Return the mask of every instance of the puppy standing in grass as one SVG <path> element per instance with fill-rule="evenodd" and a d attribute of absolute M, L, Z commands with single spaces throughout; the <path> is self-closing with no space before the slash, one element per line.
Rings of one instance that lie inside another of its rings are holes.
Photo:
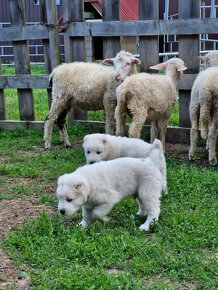
<path fill-rule="evenodd" d="M 163 178 L 157 163 L 151 160 L 158 160 L 160 149 L 158 144 L 151 152 L 148 158 L 141 159 L 128 157 L 115 159 L 110 161 L 104 161 L 96 163 L 92 165 L 87 165 L 80 167 L 72 173 L 63 175 L 58 178 L 57 196 L 58 200 L 58 209 L 62 215 L 70 216 L 77 212 L 82 206 L 82 212 L 83 218 L 80 224 L 84 227 L 91 223 L 93 218 L 97 218 L 107 222 L 108 218 L 108 214 L 115 205 L 124 198 L 132 195 L 137 198 L 139 206 L 138 215 L 147 216 L 145 223 L 140 226 L 140 230 L 149 230 L 149 226 L 152 221 L 157 221 L 160 213 L 160 199 L 163 182 Z"/>
<path fill-rule="evenodd" d="M 159 149 L 159 153 L 158 160 L 152 160 L 158 164 L 163 177 L 163 191 L 167 194 L 167 185 L 166 162 L 162 144 L 160 140 L 156 139 L 154 141 L 152 144 L 146 142 L 140 139 L 123 137 L 106 134 L 95 133 L 86 135 L 83 140 L 83 147 L 85 154 L 87 164 L 92 164 L 100 161 L 104 161 L 111 160 L 122 157 L 144 158 L 149 156 L 150 152 L 157 146 Z"/>

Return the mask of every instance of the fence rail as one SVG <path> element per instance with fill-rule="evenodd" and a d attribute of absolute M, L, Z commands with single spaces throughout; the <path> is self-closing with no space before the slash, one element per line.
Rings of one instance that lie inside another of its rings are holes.
<path fill-rule="evenodd" d="M 199 1 L 193 0 L 179 0 L 179 19 L 163 20 L 158 20 L 158 0 L 139 0 L 139 21 L 119 22 L 119 0 L 103 0 L 103 22 L 97 21 L 85 22 L 83 18 L 83 1 L 79 0 L 69 0 L 63 1 L 63 8 L 64 24 L 58 24 L 56 6 L 54 0 L 40 0 L 41 24 L 35 25 L 27 25 L 25 18 L 25 4 L 24 0 L 8 0 L 10 5 L 10 10 L 12 22 L 10 27 L 4 27 L 0 28 L 0 37 L 1 41 L 12 41 L 15 59 L 16 76 L 0 76 L 0 128 L 5 129 L 11 128 L 11 123 L 15 127 L 24 124 L 39 127 L 41 123 L 35 121 L 34 112 L 34 105 L 32 95 L 32 89 L 37 88 L 42 88 L 47 89 L 48 95 L 48 102 L 50 105 L 51 99 L 51 89 L 49 86 L 48 76 L 52 69 L 60 63 L 60 54 L 59 33 L 64 34 L 65 62 L 85 60 L 84 45 L 84 41 L 85 37 L 103 37 L 103 57 L 113 57 L 120 49 L 120 36 L 137 36 L 139 43 L 139 56 L 142 62 L 142 69 L 149 72 L 149 66 L 159 62 L 159 37 L 173 34 L 178 36 L 179 57 L 183 59 L 188 68 L 178 86 L 179 90 L 179 126 L 189 129 L 190 123 L 188 110 L 190 98 L 190 91 L 194 80 L 199 70 L 199 40 L 200 34 L 216 34 L 218 30 L 218 19 L 214 18 L 201 19 Z M 46 75 L 31 75 L 30 71 L 29 54 L 27 47 L 27 41 L 39 39 L 42 41 L 46 71 Z M 20 120 L 10 121 L 6 120 L 4 88 L 16 88 L 18 91 L 18 95 L 20 115 Z M 76 115 L 69 117 L 70 121 L 77 119 L 86 119 L 86 112 L 77 112 Z M 0 64 L 0 74 L 1 72 L 1 62 Z"/>

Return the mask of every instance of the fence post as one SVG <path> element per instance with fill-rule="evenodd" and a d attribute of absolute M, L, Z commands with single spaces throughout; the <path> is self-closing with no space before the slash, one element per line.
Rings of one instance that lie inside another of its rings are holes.
<path fill-rule="evenodd" d="M 103 21 L 119 21 L 120 17 L 119 14 L 120 16 L 119 10 L 120 12 L 120 1 L 118 0 L 106 0 L 102 1 L 102 17 Z M 114 57 L 120 50 L 120 37 L 109 37 L 105 38 L 104 36 L 103 41 L 103 58 L 105 58 Z"/>
<path fill-rule="evenodd" d="M 64 33 L 64 40 L 65 58 L 65 62 L 80 61 L 84 61 L 85 59 L 85 46 L 84 37 L 70 37 L 67 30 Z M 65 0 L 67 1 L 63 1 L 63 11 L 64 21 L 84 21 L 84 1 L 82 0 Z M 86 111 L 82 111 L 75 109 L 68 114 L 68 123 L 73 123 L 74 120 L 87 120 L 87 113 Z"/>
<path fill-rule="evenodd" d="M 30 74 L 31 72 L 30 65 L 30 61 L 28 45 L 26 40 L 22 41 L 13 41 L 13 47 L 15 66 L 15 70 L 16 74 Z M 34 120 L 34 102 L 32 93 L 32 89 L 17 89 L 18 94 L 19 106 L 20 119 L 28 121 Z M 24 26 L 26 23 L 25 4 L 25 0 L 9 0 L 10 16 L 12 26 Z"/>
<path fill-rule="evenodd" d="M 44 59 L 46 71 L 46 74 L 50 74 L 52 70 L 51 59 L 50 49 L 49 44 L 49 39 L 43 39 L 42 42 L 43 45 Z M 47 23 L 47 18 L 46 5 L 45 0 L 40 0 L 40 17 L 41 23 Z M 47 89 L 48 99 L 48 103 L 49 109 L 51 106 L 52 98 L 51 93 L 51 89 L 49 88 Z"/>
<path fill-rule="evenodd" d="M 150 70 L 149 67 L 158 63 L 159 61 L 159 41 L 158 36 L 142 36 L 140 37 L 139 38 L 139 51 L 141 63 L 141 67 L 143 71 L 155 73 L 155 71 L 154 70 Z M 159 1 L 157 0 L 139 0 L 139 19 L 142 20 L 158 20 L 159 18 Z"/>
<path fill-rule="evenodd" d="M 5 105 L 4 90 L 2 89 L 0 89 L 0 120 L 5 120 L 6 118 L 5 109 Z M 0 59 L 0 76 L 2 73 L 1 58 Z"/>
<path fill-rule="evenodd" d="M 195 74 L 199 72 L 199 62 L 198 58 L 199 50 L 199 35 L 186 35 L 188 36 L 182 35 L 184 36 L 179 36 L 179 56 L 185 63 L 188 68 L 185 73 Z M 191 90 L 179 90 L 179 127 L 185 127 L 190 128 L 191 124 L 190 123 L 189 109 L 190 97 Z M 199 1 L 193 0 L 179 0 L 179 18 L 183 19 L 192 18 L 199 18 L 200 14 L 200 8 Z"/>

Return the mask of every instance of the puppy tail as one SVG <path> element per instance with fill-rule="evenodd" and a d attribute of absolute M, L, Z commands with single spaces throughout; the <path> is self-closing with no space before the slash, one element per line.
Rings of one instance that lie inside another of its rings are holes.
<path fill-rule="evenodd" d="M 163 146 L 161 141 L 159 139 L 155 139 L 152 144 L 152 145 L 151 149 L 152 147 L 151 151 L 154 149 L 159 149 L 163 150 Z"/>
<path fill-rule="evenodd" d="M 157 139 L 156 138 L 152 144 L 151 149 L 149 156 L 148 156 L 157 167 L 160 171 L 162 175 L 163 180 L 163 184 L 162 187 L 164 192 L 167 193 L 167 177 L 166 166 L 166 162 L 164 153 L 163 146 L 161 141 Z"/>

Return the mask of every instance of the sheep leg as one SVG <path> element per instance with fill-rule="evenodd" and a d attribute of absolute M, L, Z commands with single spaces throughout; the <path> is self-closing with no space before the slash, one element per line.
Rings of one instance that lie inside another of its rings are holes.
<path fill-rule="evenodd" d="M 115 121 L 115 113 L 116 101 L 109 98 L 105 98 L 104 101 L 105 116 L 106 120 L 105 128 L 106 134 L 114 135 Z"/>
<path fill-rule="evenodd" d="M 159 134 L 158 133 L 158 137 L 162 143 L 164 152 L 165 150 L 165 142 L 167 127 L 167 121 L 169 120 L 162 120 L 164 119 L 160 120 L 157 121 Z"/>
<path fill-rule="evenodd" d="M 125 136 L 125 119 L 127 107 L 126 109 L 126 103 L 124 102 L 118 102 L 115 111 L 116 127 L 116 136 Z"/>
<path fill-rule="evenodd" d="M 200 109 L 201 126 L 201 137 L 205 140 L 207 140 L 208 136 L 208 130 L 211 119 L 210 114 L 211 112 L 210 111 L 211 109 L 209 105 L 207 104 L 203 105 L 202 105 Z"/>
<path fill-rule="evenodd" d="M 153 142 L 155 139 L 156 138 L 158 137 L 158 131 L 157 124 L 156 120 L 151 122 L 150 135 L 150 143 L 154 143 Z"/>
<path fill-rule="evenodd" d="M 50 149 L 51 147 L 51 143 L 52 133 L 55 121 L 59 119 L 58 118 L 61 114 L 63 110 L 66 106 L 65 101 L 61 98 L 62 99 L 57 99 L 54 101 L 53 102 L 48 116 L 44 124 L 44 133 L 45 149 Z M 66 131 L 66 128 L 65 129 Z"/>
<path fill-rule="evenodd" d="M 59 129 L 60 137 L 61 142 L 63 142 L 65 146 L 66 147 L 70 147 L 71 145 L 69 141 L 69 138 L 67 133 L 66 124 L 66 118 L 68 111 L 68 109 L 66 109 L 62 111 L 57 120 L 57 124 Z"/>
<path fill-rule="evenodd" d="M 199 120 L 198 118 L 199 112 L 198 114 L 199 109 L 197 107 L 190 115 L 191 122 L 190 139 L 189 159 L 190 160 L 191 160 L 195 153 L 197 147 L 198 135 Z"/>
<path fill-rule="evenodd" d="M 217 114 L 218 116 L 218 112 L 215 112 L 215 114 L 213 119 L 210 125 L 209 130 L 208 138 L 209 156 L 209 161 L 212 166 L 215 166 L 217 164 L 216 149 L 216 144 L 218 133 L 218 119 L 216 115 Z M 215 122 L 215 118 L 217 118 L 217 122 Z"/>
<path fill-rule="evenodd" d="M 129 131 L 129 137 L 132 138 L 140 138 L 140 134 L 143 126 L 147 118 L 147 111 L 143 110 L 139 111 L 141 112 L 134 112 L 131 125 L 130 124 Z"/>

